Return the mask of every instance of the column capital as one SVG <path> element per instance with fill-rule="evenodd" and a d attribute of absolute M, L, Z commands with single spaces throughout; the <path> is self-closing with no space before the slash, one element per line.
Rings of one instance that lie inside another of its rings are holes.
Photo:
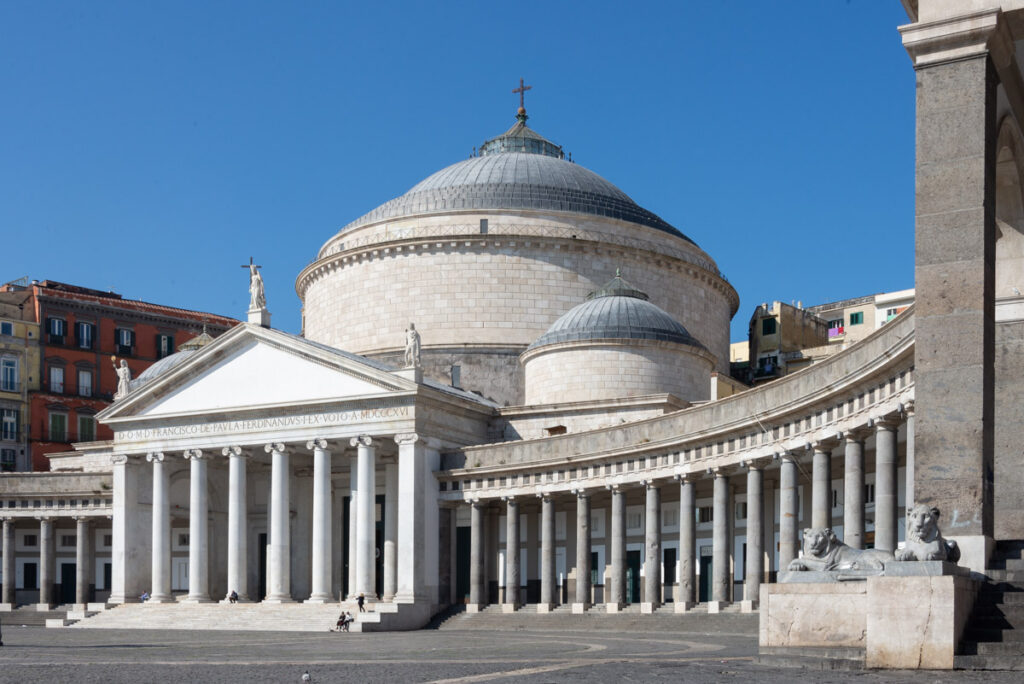
<path fill-rule="evenodd" d="M 819 435 L 813 441 L 809 442 L 809 447 L 812 451 L 819 452 L 823 452 L 830 451 L 841 443 L 848 436 L 842 431 L 832 431 L 832 432 Z"/>
<path fill-rule="evenodd" d="M 165 461 L 165 454 L 162 452 L 149 452 L 146 456 L 147 462 L 157 462 L 161 463 Z"/>
<path fill-rule="evenodd" d="M 353 447 L 370 447 L 374 444 L 372 438 L 368 435 L 363 434 L 350 439 L 350 445 Z M 397 443 L 397 437 L 396 440 Z"/>
<path fill-rule="evenodd" d="M 902 402 L 898 406 L 898 410 L 904 419 L 906 419 L 914 415 L 915 407 L 915 400 L 912 398 Z"/>
<path fill-rule="evenodd" d="M 288 450 L 285 444 L 280 442 L 272 442 L 265 444 L 264 449 L 266 453 L 284 453 Z"/>
<path fill-rule="evenodd" d="M 645 489 L 660 488 L 661 484 L 657 479 L 651 478 L 646 478 L 641 480 L 641 484 Z"/>
<path fill-rule="evenodd" d="M 741 466 L 745 467 L 749 470 L 763 470 L 775 458 L 771 456 L 762 456 L 741 461 Z"/>
<path fill-rule="evenodd" d="M 890 431 L 898 429 L 900 421 L 898 412 L 893 414 L 887 414 L 872 418 L 871 422 L 876 432 L 885 430 L 886 431 Z"/>
<path fill-rule="evenodd" d="M 244 453 L 240 445 L 231 445 L 223 448 L 222 451 L 222 455 L 230 457 L 241 458 L 249 458 L 250 454 Z"/>
<path fill-rule="evenodd" d="M 71 516 L 71 519 L 79 523 L 84 522 L 90 522 L 93 520 L 93 516 L 77 515 L 75 516 Z"/>
<path fill-rule="evenodd" d="M 862 443 L 871 433 L 871 426 L 874 422 L 869 419 L 869 424 L 864 426 L 858 426 L 847 430 L 844 434 L 844 442 L 848 444 L 851 443 Z"/>
<path fill-rule="evenodd" d="M 47 515 L 37 515 L 33 517 L 42 523 L 51 523 L 51 524 L 55 521 L 56 517 L 55 515 Z"/>
<path fill-rule="evenodd" d="M 118 453 L 120 454 L 114 454 L 110 456 L 110 463 L 113 465 L 124 465 L 130 461 L 137 460 L 142 456 L 138 454 Z"/>
<path fill-rule="evenodd" d="M 400 446 L 413 444 L 421 439 L 417 433 L 412 433 L 399 433 L 394 436 L 394 441 Z"/>
<path fill-rule="evenodd" d="M 506 495 L 499 498 L 507 504 L 517 504 L 517 497 L 513 495 Z"/>
<path fill-rule="evenodd" d="M 183 457 L 187 460 L 193 460 L 198 461 L 204 459 L 208 459 L 211 457 L 200 449 L 195 448 L 193 449 L 186 449 L 183 453 Z"/>
<path fill-rule="evenodd" d="M 903 46 L 913 61 L 916 68 L 990 54 L 996 67 L 1005 69 L 1014 56 L 1013 38 L 1001 11 L 997 7 L 931 22 L 917 22 L 898 27 L 902 37 Z"/>
<path fill-rule="evenodd" d="M 326 451 L 327 447 L 327 443 L 326 439 L 322 438 L 314 438 L 306 443 L 306 448 L 309 450 L 321 450 Z"/>

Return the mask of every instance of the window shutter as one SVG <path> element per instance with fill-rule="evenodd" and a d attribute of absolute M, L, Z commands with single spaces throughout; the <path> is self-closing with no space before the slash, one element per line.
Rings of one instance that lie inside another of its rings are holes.
<path fill-rule="evenodd" d="M 129 340 L 130 346 L 134 348 L 135 346 L 136 340 L 134 331 L 129 331 Z"/>
<path fill-rule="evenodd" d="M 173 354 L 175 350 L 174 335 L 168 335 L 168 355 Z"/>

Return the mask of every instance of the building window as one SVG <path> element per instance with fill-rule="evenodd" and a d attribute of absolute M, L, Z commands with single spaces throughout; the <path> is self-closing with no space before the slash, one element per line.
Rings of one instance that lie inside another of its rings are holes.
<path fill-rule="evenodd" d="M 66 331 L 66 320 L 59 318 L 49 318 L 47 323 L 48 339 L 50 344 L 62 345 L 65 343 Z"/>
<path fill-rule="evenodd" d="M 762 335 L 771 335 L 776 334 L 777 330 L 777 322 L 775 318 L 766 318 L 762 320 Z"/>
<path fill-rule="evenodd" d="M 18 441 L 19 415 L 19 409 L 3 408 L 0 412 L 2 415 L 2 421 L 0 421 L 0 438 L 6 441 Z"/>
<path fill-rule="evenodd" d="M 0 335 L 13 336 L 13 323 L 4 321 L 6 322 L 0 322 Z"/>
<path fill-rule="evenodd" d="M 86 322 L 77 322 L 76 327 L 77 343 L 79 348 L 86 349 L 92 349 L 94 341 L 94 325 Z"/>
<path fill-rule="evenodd" d="M 78 387 L 78 395 L 85 397 L 91 397 L 93 393 L 93 374 L 91 370 L 87 370 L 79 369 L 77 373 Z"/>
<path fill-rule="evenodd" d="M 50 392 L 57 393 L 59 394 L 64 392 L 64 368 L 59 366 L 50 366 L 49 371 L 49 388 Z"/>
<path fill-rule="evenodd" d="M 78 418 L 78 439 L 82 442 L 86 442 L 95 441 L 95 420 L 93 416 L 81 415 Z"/>
<path fill-rule="evenodd" d="M 0 449 L 0 472 L 13 472 L 16 468 L 16 451 L 13 449 Z M 7 502 L 10 504 L 14 502 Z"/>
<path fill-rule="evenodd" d="M 67 415 L 60 413 L 50 413 L 49 418 L 49 440 L 55 442 L 65 442 L 67 429 Z"/>
<path fill-rule="evenodd" d="M 713 506 L 704 506 L 697 509 L 697 522 L 702 523 L 708 523 L 713 521 Z"/>
<path fill-rule="evenodd" d="M 133 331 L 126 328 L 117 328 L 115 331 L 115 341 L 117 348 L 117 354 L 124 356 L 131 355 L 135 339 L 135 335 Z"/>
<path fill-rule="evenodd" d="M 863 312 L 856 312 L 850 314 L 850 326 L 856 325 L 863 324 Z"/>
<path fill-rule="evenodd" d="M 23 546 L 32 548 L 37 547 L 38 543 L 38 539 L 37 535 L 33 534 L 25 534 L 23 538 Z"/>
<path fill-rule="evenodd" d="M 745 520 L 747 517 L 747 502 L 737 502 L 736 505 L 735 520 Z"/>
<path fill-rule="evenodd" d="M 4 357 L 0 363 L 2 367 L 2 375 L 0 375 L 0 389 L 11 392 L 18 391 L 18 377 L 19 366 L 17 358 Z"/>
<path fill-rule="evenodd" d="M 875 484 L 865 484 L 865 504 L 873 504 L 875 501 Z"/>
<path fill-rule="evenodd" d="M 174 339 L 172 335 L 159 334 L 156 341 L 157 351 L 157 358 L 163 358 L 174 353 Z"/>
<path fill-rule="evenodd" d="M 61 540 L 60 545 L 63 547 L 72 547 L 76 546 L 76 539 L 77 535 L 61 535 Z"/>
<path fill-rule="evenodd" d="M 112 547 L 112 541 L 113 539 L 112 534 L 104 534 L 103 537 L 103 545 L 106 547 Z"/>

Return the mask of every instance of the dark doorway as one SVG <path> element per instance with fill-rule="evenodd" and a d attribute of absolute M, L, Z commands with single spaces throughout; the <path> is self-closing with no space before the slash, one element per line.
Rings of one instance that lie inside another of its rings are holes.
<path fill-rule="evenodd" d="M 699 595 L 698 600 L 701 602 L 706 602 L 711 600 L 711 577 L 713 569 L 712 556 L 701 556 L 700 561 L 699 590 Z"/>
<path fill-rule="evenodd" d="M 470 563 L 471 541 L 471 527 L 456 527 L 456 595 L 463 603 L 468 601 L 470 586 Z"/>
<path fill-rule="evenodd" d="M 640 589 L 641 585 L 640 578 L 640 571 L 642 559 L 642 552 L 638 550 L 627 551 L 626 566 L 626 597 L 628 603 L 639 603 L 641 600 Z"/>
<path fill-rule="evenodd" d="M 676 582 L 676 560 L 677 550 L 673 548 L 665 548 L 663 551 L 663 582 L 666 587 L 672 587 Z M 670 597 L 667 601 L 672 601 Z"/>
<path fill-rule="evenodd" d="M 61 565 L 60 578 L 60 589 L 59 596 L 61 604 L 70 604 L 75 603 L 76 597 L 76 563 L 65 563 Z"/>
<path fill-rule="evenodd" d="M 350 570 L 350 564 L 355 560 L 350 558 L 349 549 L 350 551 L 351 508 L 351 496 L 343 497 L 342 514 L 342 557 L 343 557 L 341 582 L 342 586 L 342 597 L 349 597 L 353 588 L 349 586 Z"/>
<path fill-rule="evenodd" d="M 38 590 L 38 578 L 37 565 L 34 561 L 30 563 L 25 563 L 23 567 L 23 576 L 24 580 L 23 584 L 23 588 L 27 590 Z"/>
<path fill-rule="evenodd" d="M 103 586 L 107 592 L 111 591 L 112 587 L 112 563 L 104 563 L 103 568 Z"/>
<path fill-rule="evenodd" d="M 257 598 L 262 601 L 266 595 L 267 571 L 267 546 L 268 536 L 265 532 L 258 535 L 258 571 L 259 575 L 258 584 L 258 593 Z"/>
<path fill-rule="evenodd" d="M 375 590 L 378 597 L 383 597 L 384 571 L 383 544 L 385 523 L 384 519 L 385 515 L 385 495 L 376 495 L 375 500 L 377 509 L 381 512 L 380 517 L 375 526 Z"/>

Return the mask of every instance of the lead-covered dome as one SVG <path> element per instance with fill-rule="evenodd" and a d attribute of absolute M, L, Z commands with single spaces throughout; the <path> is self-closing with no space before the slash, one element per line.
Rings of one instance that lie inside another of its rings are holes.
<path fill-rule="evenodd" d="M 532 210 L 570 212 L 612 218 L 647 226 L 696 243 L 659 217 L 638 205 L 620 189 L 594 172 L 565 159 L 561 147 L 547 140 L 525 125 L 525 114 L 520 121 L 505 133 L 484 143 L 477 155 L 436 172 L 415 185 L 410 190 L 345 226 L 342 232 L 359 226 L 395 218 L 458 211 L 489 210 Z"/>

